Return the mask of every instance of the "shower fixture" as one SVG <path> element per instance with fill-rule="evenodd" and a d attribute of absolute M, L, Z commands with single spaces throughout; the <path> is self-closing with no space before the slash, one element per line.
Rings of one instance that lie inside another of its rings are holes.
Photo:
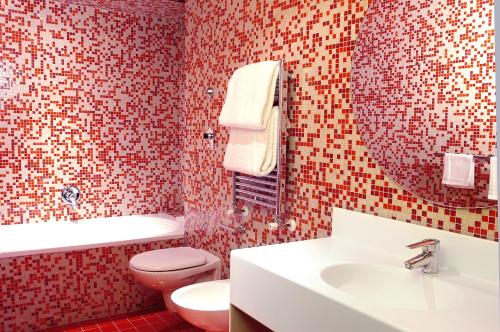
<path fill-rule="evenodd" d="M 64 188 L 63 188 L 61 192 L 61 197 L 63 202 L 70 207 L 75 210 L 78 208 L 78 202 L 80 198 L 80 191 L 77 187 L 73 186 L 68 186 Z"/>
<path fill-rule="evenodd" d="M 210 150 L 214 150 L 215 140 L 215 134 L 213 129 L 212 128 L 208 128 L 203 134 L 203 138 L 207 143 L 208 141 L 208 146 Z"/>
<path fill-rule="evenodd" d="M 212 100 L 215 93 L 215 89 L 211 87 L 209 87 L 205 89 L 205 94 L 210 98 L 208 99 Z"/>

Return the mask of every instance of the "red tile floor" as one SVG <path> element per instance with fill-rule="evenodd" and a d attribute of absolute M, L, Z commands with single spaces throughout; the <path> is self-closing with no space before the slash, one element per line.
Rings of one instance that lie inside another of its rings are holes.
<path fill-rule="evenodd" d="M 197 332 L 201 331 L 182 320 L 178 315 L 164 311 L 160 312 L 144 313 L 145 314 L 138 313 L 118 316 L 110 318 L 90 321 L 79 323 L 47 330 L 44 332 L 132 332 Z"/>

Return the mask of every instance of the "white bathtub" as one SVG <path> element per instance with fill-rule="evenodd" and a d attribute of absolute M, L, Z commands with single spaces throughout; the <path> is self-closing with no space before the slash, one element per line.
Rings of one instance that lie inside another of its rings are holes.
<path fill-rule="evenodd" d="M 176 218 L 163 214 L 145 215 L 89 219 L 76 222 L 49 222 L 29 224 L 7 225 L 0 226 L 0 258 L 13 257 L 37 254 L 60 252 L 93 248 L 150 242 L 154 241 L 180 239 L 184 237 L 184 225 L 182 216 Z"/>

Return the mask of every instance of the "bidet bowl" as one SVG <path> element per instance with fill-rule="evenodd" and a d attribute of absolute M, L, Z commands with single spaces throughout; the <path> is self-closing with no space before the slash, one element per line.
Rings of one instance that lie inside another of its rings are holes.
<path fill-rule="evenodd" d="M 225 332 L 229 330 L 229 316 L 230 296 L 229 292 L 230 288 L 229 280 L 220 280 L 216 281 L 212 281 L 195 284 L 178 289 L 172 293 L 171 298 L 178 313 L 182 318 L 191 324 L 206 331 L 219 332 Z"/>

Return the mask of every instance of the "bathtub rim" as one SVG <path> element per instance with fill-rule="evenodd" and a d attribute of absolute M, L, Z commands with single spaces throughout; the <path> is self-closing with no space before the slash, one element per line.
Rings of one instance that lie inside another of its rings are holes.
<path fill-rule="evenodd" d="M 133 215 L 127 216 L 114 216 L 108 218 L 133 217 L 150 217 L 169 220 L 175 222 L 177 225 L 177 229 L 166 235 L 145 237 L 137 239 L 128 239 L 115 241 L 101 242 L 96 242 L 85 244 L 69 245 L 61 246 L 47 247 L 36 249 L 19 250 L 15 251 L 5 252 L 0 251 L 0 260 L 5 258 L 17 258 L 21 257 L 39 255 L 60 253 L 78 251 L 101 248 L 123 246 L 135 244 L 142 244 L 163 241 L 176 240 L 185 239 L 184 228 L 185 223 L 184 216 L 175 216 L 165 213 L 160 213 L 156 214 Z M 95 219 L 105 219 L 105 217 L 101 218 L 95 218 L 78 220 L 77 222 L 86 222 Z M 69 222 L 67 221 L 59 221 L 55 223 L 64 222 Z M 0 225 L 0 230 L 2 226 L 10 226 L 8 225 Z M 26 226 L 30 224 L 22 224 Z M 37 223 L 38 225 L 43 223 Z"/>

